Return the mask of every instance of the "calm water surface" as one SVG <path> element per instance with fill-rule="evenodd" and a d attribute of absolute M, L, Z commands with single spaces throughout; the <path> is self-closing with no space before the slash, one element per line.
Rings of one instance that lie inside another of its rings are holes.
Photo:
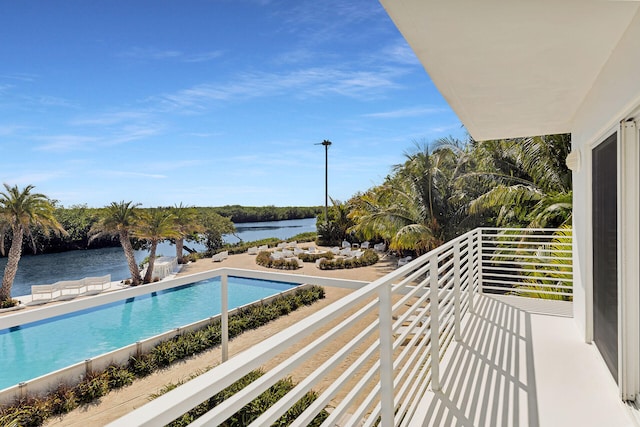
<path fill-rule="evenodd" d="M 118 247 L 49 254 L 33 256 L 26 254 L 21 258 L 12 290 L 12 297 L 31 294 L 30 285 L 53 283 L 62 280 L 74 280 L 92 276 L 111 274 L 112 280 L 120 280 L 130 277 L 128 268 L 122 248 Z M 311 218 L 297 220 L 245 223 L 236 226 L 238 236 L 244 241 L 252 241 L 272 237 L 287 239 L 297 234 L 305 232 L 316 231 L 316 218 Z M 174 256 L 175 252 L 174 246 L 168 243 L 164 243 L 158 246 L 158 255 Z M 139 263 L 148 255 L 148 251 L 136 251 L 136 258 Z M 204 246 L 191 243 L 186 243 L 191 249 L 202 250 Z M 0 258 L 0 275 L 4 270 L 6 263 L 6 258 Z M 234 243 L 239 240 L 233 236 L 225 236 L 225 242 Z"/>

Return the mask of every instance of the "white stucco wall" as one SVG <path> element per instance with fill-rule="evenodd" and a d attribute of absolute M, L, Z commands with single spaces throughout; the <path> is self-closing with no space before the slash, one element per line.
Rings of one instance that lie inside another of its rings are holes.
<path fill-rule="evenodd" d="M 591 289 L 592 268 L 591 195 L 591 149 L 608 136 L 617 128 L 620 121 L 628 118 L 640 105 L 640 12 L 633 19 L 592 88 L 583 101 L 573 121 L 572 130 L 572 141 L 574 148 L 580 149 L 581 161 L 581 170 L 573 175 L 574 183 L 574 309 L 575 319 L 586 340 L 591 341 Z"/>

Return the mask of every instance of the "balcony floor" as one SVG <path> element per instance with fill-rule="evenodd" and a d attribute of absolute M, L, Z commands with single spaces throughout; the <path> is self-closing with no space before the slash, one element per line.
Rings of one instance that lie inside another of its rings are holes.
<path fill-rule="evenodd" d="M 442 390 L 437 392 L 429 391 L 412 419 L 412 426 L 636 426 L 629 408 L 618 399 L 617 388 L 614 381 L 594 346 L 586 344 L 580 339 L 576 325 L 571 317 L 571 303 L 517 297 L 481 295 L 476 301 L 476 312 L 466 316 L 462 326 L 462 339 L 451 344 L 444 356 L 440 369 Z"/>

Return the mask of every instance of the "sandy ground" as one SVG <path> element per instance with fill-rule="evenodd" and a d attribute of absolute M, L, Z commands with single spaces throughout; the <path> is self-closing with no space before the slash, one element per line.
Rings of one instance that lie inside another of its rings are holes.
<path fill-rule="evenodd" d="M 46 426 L 102 426 L 147 403 L 151 394 L 159 392 L 165 385 L 187 379 L 193 374 L 220 363 L 220 348 L 215 348 L 190 359 L 180 362 L 169 368 L 155 373 L 143 379 L 138 380 L 132 385 L 110 393 L 101 399 L 99 403 L 81 407 L 60 418 L 50 419 Z M 229 353 L 231 357 L 259 342 L 266 336 L 270 336 L 348 294 L 349 290 L 326 287 L 326 298 L 309 307 L 304 307 L 265 326 L 245 333 L 231 341 L 229 347 Z M 327 271 L 316 268 L 314 264 L 307 263 L 301 268 L 290 273 L 327 277 L 371 281 L 383 276 L 394 269 L 396 262 L 395 258 L 381 260 L 377 265 L 356 269 Z M 232 256 L 220 263 L 214 263 L 208 258 L 185 266 L 179 275 L 186 275 L 221 267 L 219 266 L 273 271 L 255 264 L 255 257 L 246 253 Z M 345 341 L 346 337 L 336 340 L 326 347 L 309 363 L 292 373 L 292 378 L 298 382 L 302 379 L 330 355 L 340 348 Z M 265 365 L 266 369 L 283 360 L 306 344 L 308 340 L 293 347 Z M 318 384 L 314 389 L 321 390 L 331 379 L 327 378 L 324 383 Z M 317 333 L 320 334 L 330 329 L 333 325 L 328 325 Z M 362 328 L 372 319 L 363 319 Z M 351 360 L 346 360 L 343 364 L 348 364 Z M 336 319 L 334 324 L 342 320 Z"/>

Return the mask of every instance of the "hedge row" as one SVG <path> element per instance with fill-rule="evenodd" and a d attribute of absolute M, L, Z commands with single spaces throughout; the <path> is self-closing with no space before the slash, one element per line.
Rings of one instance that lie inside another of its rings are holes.
<path fill-rule="evenodd" d="M 160 343 L 147 353 L 139 356 L 130 358 L 128 364 L 109 366 L 105 371 L 92 373 L 84 378 L 82 382 L 72 387 L 63 383 L 45 397 L 28 397 L 18 400 L 12 405 L 0 408 L 0 425 L 39 426 L 49 417 L 65 414 L 83 404 L 89 403 L 105 395 L 110 391 L 129 385 L 137 378 L 143 377 L 174 362 L 194 355 L 219 345 L 221 341 L 221 325 L 219 320 L 215 320 L 203 329 L 187 332 Z M 317 286 L 297 290 L 293 294 L 277 297 L 268 304 L 245 307 L 229 316 L 229 337 L 233 338 L 245 331 L 257 328 L 281 316 L 286 315 L 300 307 L 310 305 L 324 297 L 324 288 Z"/>
<path fill-rule="evenodd" d="M 309 254 L 307 253 L 302 253 L 298 255 L 298 258 L 305 262 L 313 263 L 322 258 L 329 259 L 333 259 L 334 255 L 332 251 L 328 251 L 326 252 Z"/>
<path fill-rule="evenodd" d="M 290 377 L 279 381 L 224 422 L 221 426 L 232 427 L 244 427 L 254 421 L 281 398 L 296 386 Z M 181 427 L 186 426 L 230 397 L 241 390 L 264 374 L 260 369 L 251 372 L 222 391 L 199 405 L 167 425 L 169 427 Z M 274 425 L 279 426 L 289 425 L 311 405 L 318 397 L 314 391 L 309 391 L 283 415 Z M 329 414 L 323 409 L 308 426 L 320 426 Z M 164 388 L 163 394 L 178 386 L 172 384 Z"/>
<path fill-rule="evenodd" d="M 374 250 L 368 249 L 364 251 L 363 255 L 358 258 L 355 257 L 351 258 L 341 258 L 321 260 L 318 267 L 323 270 L 348 269 L 362 267 L 372 265 L 378 262 L 379 258 L 377 254 Z"/>
<path fill-rule="evenodd" d="M 256 256 L 256 264 L 264 267 L 285 270 L 295 270 L 301 267 L 296 260 L 282 259 L 277 259 L 275 260 L 271 258 L 271 253 L 267 251 L 260 251 Z"/>
<path fill-rule="evenodd" d="M 299 243 L 310 242 L 314 242 L 317 236 L 317 232 L 304 232 L 296 235 L 285 241 L 277 238 L 268 238 L 254 241 L 244 242 L 240 242 L 233 244 L 227 244 L 215 251 L 215 253 L 219 252 L 226 251 L 230 254 L 238 254 L 246 252 L 250 247 L 267 245 L 270 247 L 275 247 L 280 243 L 288 241 L 296 241 Z M 214 253 L 206 253 L 207 256 L 211 257 Z"/>

